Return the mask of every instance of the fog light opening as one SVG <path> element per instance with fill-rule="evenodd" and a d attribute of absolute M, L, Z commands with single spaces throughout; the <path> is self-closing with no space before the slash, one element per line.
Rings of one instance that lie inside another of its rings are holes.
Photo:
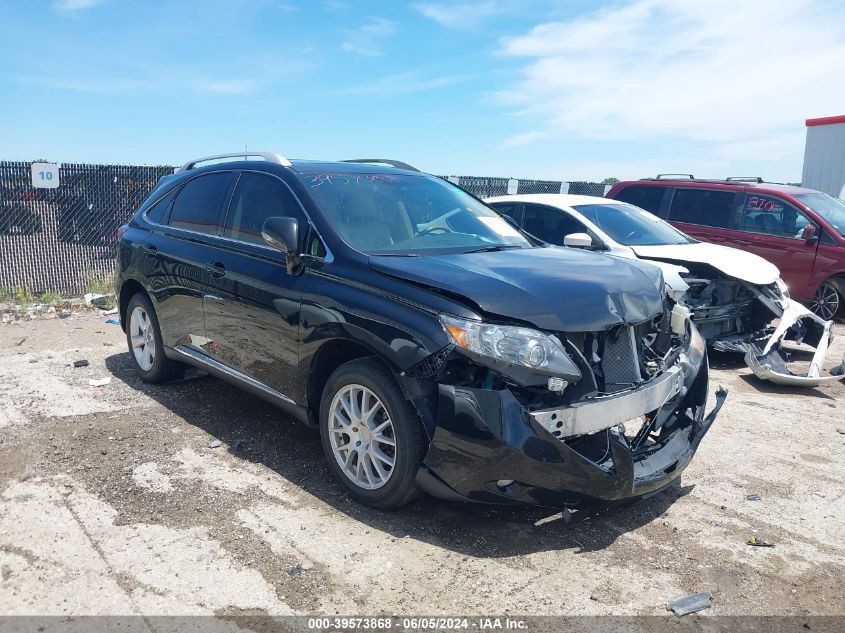
<path fill-rule="evenodd" d="M 513 484 L 514 484 L 514 480 L 507 479 L 497 480 L 496 485 L 500 490 L 504 490 L 506 489 Z"/>

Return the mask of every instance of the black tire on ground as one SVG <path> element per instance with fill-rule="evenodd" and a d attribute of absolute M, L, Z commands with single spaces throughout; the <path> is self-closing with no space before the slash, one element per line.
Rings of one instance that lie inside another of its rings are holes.
<path fill-rule="evenodd" d="M 825 319 L 835 319 L 845 314 L 845 281 L 841 281 L 840 278 L 831 278 L 821 283 L 817 289 L 813 299 L 810 305 L 811 310 L 817 315 Z M 830 310 L 834 310 L 832 314 Z"/>
<path fill-rule="evenodd" d="M 175 380 L 182 376 L 185 366 L 166 357 L 160 327 L 154 307 L 146 294 L 139 292 L 130 299 L 127 306 L 125 318 L 127 343 L 131 360 L 135 371 L 144 382 L 153 383 L 160 383 Z M 133 332 L 131 326 L 131 316 L 134 310 L 139 307 L 144 311 L 149 319 L 152 327 L 155 345 L 155 352 L 151 368 L 147 371 L 140 366 L 133 351 L 132 338 Z"/>
<path fill-rule="evenodd" d="M 413 406 L 405 397 L 392 374 L 375 358 L 364 358 L 351 361 L 339 367 L 328 379 L 321 398 L 319 424 L 323 448 L 330 468 L 335 477 L 348 491 L 351 497 L 360 503 L 380 509 L 394 509 L 421 497 L 422 492 L 416 484 L 415 479 L 427 449 L 427 439 Z M 395 463 L 387 482 L 379 489 L 367 489 L 359 486 L 347 477 L 334 455 L 330 442 L 329 420 L 331 404 L 336 394 L 347 385 L 362 385 L 374 393 L 383 404 L 392 421 L 395 441 Z"/>

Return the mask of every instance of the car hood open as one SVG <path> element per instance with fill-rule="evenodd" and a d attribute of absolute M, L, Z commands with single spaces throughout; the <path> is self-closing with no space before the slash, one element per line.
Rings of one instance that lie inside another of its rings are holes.
<path fill-rule="evenodd" d="M 630 247 L 640 258 L 666 261 L 683 265 L 688 262 L 707 264 L 727 275 L 757 285 L 768 285 L 775 282 L 780 275 L 777 267 L 761 257 L 738 249 L 711 243 L 700 242 L 688 244 L 643 246 L 634 245 Z"/>
<path fill-rule="evenodd" d="M 576 250 L 550 247 L 505 250 L 492 252 L 412 257 L 372 256 L 369 264 L 374 270 L 421 285 L 438 289 L 459 298 L 463 297 L 486 313 L 521 320 L 547 330 L 576 332 L 581 331 L 599 331 L 621 324 L 640 323 L 661 313 L 663 309 L 664 286 L 660 269 L 649 264 Z"/>

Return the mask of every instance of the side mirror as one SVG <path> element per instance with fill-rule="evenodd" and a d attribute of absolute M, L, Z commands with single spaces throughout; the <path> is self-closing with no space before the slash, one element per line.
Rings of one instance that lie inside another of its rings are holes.
<path fill-rule="evenodd" d="M 817 238 L 816 233 L 816 226 L 813 224 L 807 224 L 804 228 L 801 234 L 801 239 L 808 243 L 815 242 Z"/>
<path fill-rule="evenodd" d="M 262 237 L 267 244 L 286 255 L 288 272 L 292 274 L 298 262 L 301 253 L 299 245 L 299 229 L 297 219 L 290 217 L 270 217 L 264 223 L 262 229 Z"/>
<path fill-rule="evenodd" d="M 564 245 L 568 247 L 581 248 L 593 248 L 594 244 L 590 235 L 586 233 L 574 233 L 565 236 L 564 241 Z"/>

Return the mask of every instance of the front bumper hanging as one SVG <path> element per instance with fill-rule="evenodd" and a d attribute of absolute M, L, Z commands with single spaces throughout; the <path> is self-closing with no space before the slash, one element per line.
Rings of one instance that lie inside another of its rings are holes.
<path fill-rule="evenodd" d="M 634 391 L 557 410 L 528 411 L 507 389 L 488 389 L 440 384 L 437 425 L 417 480 L 421 487 L 434 496 L 494 503 L 530 503 L 555 507 L 569 506 L 584 498 L 617 500 L 641 497 L 666 487 L 681 475 L 714 421 L 728 393 L 720 387 L 713 410 L 705 416 L 708 382 L 706 356 L 693 375 L 686 376 L 676 367 Z M 655 411 L 654 419 L 662 420 L 654 439 L 634 445 L 619 427 L 621 423 Z M 582 450 L 578 443 L 584 438 L 594 446 L 606 442 L 602 457 Z"/>
<path fill-rule="evenodd" d="M 795 301 L 788 299 L 777 327 L 765 343 L 753 341 L 748 343 L 744 361 L 757 377 L 781 385 L 812 387 L 842 379 L 845 368 L 845 357 L 841 367 L 827 375 L 821 373 L 832 337 L 832 321 L 825 321 Z M 789 335 L 794 335 L 798 332 L 799 341 L 809 325 L 815 332 L 813 339 L 818 341 L 806 375 L 797 374 L 791 371 L 788 365 L 788 356 L 781 343 Z"/>

